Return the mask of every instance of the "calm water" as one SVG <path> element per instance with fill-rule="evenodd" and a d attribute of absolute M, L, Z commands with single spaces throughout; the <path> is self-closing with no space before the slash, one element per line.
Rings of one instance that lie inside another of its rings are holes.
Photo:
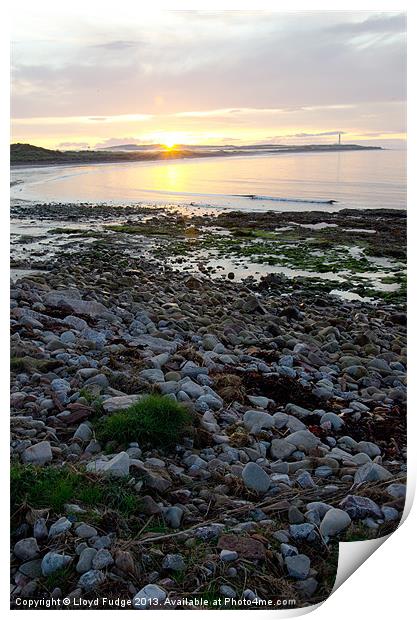
<path fill-rule="evenodd" d="M 20 182 L 11 188 L 12 198 L 42 201 L 74 202 L 78 201 L 115 203 L 142 202 L 156 204 L 174 204 L 250 210 L 325 210 L 332 211 L 344 208 L 406 208 L 406 152 L 399 150 L 304 153 L 225 158 L 217 157 L 208 159 L 180 160 L 73 166 L 32 167 L 13 169 L 11 179 Z M 244 194 L 256 195 L 256 199 L 243 197 Z M 326 204 L 335 199 L 336 204 Z"/>

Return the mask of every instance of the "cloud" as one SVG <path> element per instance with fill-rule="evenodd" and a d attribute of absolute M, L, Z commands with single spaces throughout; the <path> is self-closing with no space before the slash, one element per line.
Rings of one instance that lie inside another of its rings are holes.
<path fill-rule="evenodd" d="M 68 148 L 73 149 L 71 148 L 78 149 L 86 149 L 90 148 L 90 146 L 88 142 L 74 142 L 68 141 L 70 142 L 60 142 L 57 146 L 58 150 L 60 148 Z"/>
<path fill-rule="evenodd" d="M 220 138 L 245 132 L 263 130 L 263 135 L 327 134 L 328 128 L 339 127 L 343 130 L 403 131 L 405 126 L 404 104 L 406 96 L 405 38 L 405 15 L 401 13 L 318 11 L 308 13 L 248 12 L 167 11 L 152 17 L 138 11 L 95 20 L 91 17 L 60 23 L 52 17 L 36 21 L 36 30 L 26 14 L 19 21 L 13 56 L 12 89 L 12 114 L 20 127 L 24 118 L 32 126 L 53 125 L 49 119 L 56 118 L 56 133 L 66 118 L 84 119 L 76 136 L 99 142 L 111 135 L 131 135 L 161 131 L 184 132 L 205 129 Z M 120 123 L 120 130 L 111 129 L 112 123 Z M 58 41 L 57 32 L 66 33 Z"/>
<path fill-rule="evenodd" d="M 315 133 L 304 133 L 286 134 L 281 137 L 300 138 L 311 137 L 330 136 L 342 134 L 343 134 L 347 133 L 344 131 L 340 131 L 337 130 L 333 131 L 327 131 Z"/>

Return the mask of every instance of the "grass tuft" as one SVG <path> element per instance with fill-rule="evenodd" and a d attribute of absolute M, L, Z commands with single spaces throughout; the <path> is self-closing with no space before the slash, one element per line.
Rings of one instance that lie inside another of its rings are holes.
<path fill-rule="evenodd" d="M 27 504 L 34 508 L 41 509 L 48 508 L 57 513 L 61 511 L 66 503 L 79 503 L 83 506 L 97 508 L 101 506 L 105 508 L 114 509 L 125 515 L 129 515 L 139 509 L 140 499 L 124 479 L 103 478 L 65 467 L 42 467 L 30 465 L 13 464 L 10 471 L 11 477 L 11 493 L 12 513 L 17 512 L 22 505 Z"/>
<path fill-rule="evenodd" d="M 191 422 L 191 415 L 185 407 L 167 397 L 156 395 L 149 395 L 127 409 L 100 419 L 96 426 L 96 438 L 101 442 L 111 441 L 115 440 L 121 444 L 143 440 L 162 447 L 169 447 L 178 442 L 185 433 Z"/>

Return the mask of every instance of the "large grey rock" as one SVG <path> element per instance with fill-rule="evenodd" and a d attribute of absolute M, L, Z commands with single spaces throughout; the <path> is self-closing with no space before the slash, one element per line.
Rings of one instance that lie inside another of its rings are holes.
<path fill-rule="evenodd" d="M 157 606 L 165 601 L 167 594 L 162 588 L 155 584 L 149 584 L 137 592 L 133 599 L 133 607 L 136 609 L 148 609 Z"/>
<path fill-rule="evenodd" d="M 364 453 L 368 455 L 370 458 L 374 458 L 377 456 L 381 455 L 381 451 L 380 449 L 375 443 L 366 441 L 359 441 L 356 447 L 356 451 L 360 453 Z"/>
<path fill-rule="evenodd" d="M 302 407 L 292 403 L 288 403 L 285 408 L 286 413 L 290 414 L 300 419 L 302 419 L 312 415 L 312 412 Z"/>
<path fill-rule="evenodd" d="M 200 367 L 191 361 L 187 361 L 180 369 L 181 375 L 184 377 L 196 377 L 201 374 L 208 375 L 208 368 L 204 367 Z"/>
<path fill-rule="evenodd" d="M 98 473 L 113 477 L 125 477 L 129 475 L 130 461 L 129 455 L 125 452 L 121 452 L 113 457 L 110 461 L 99 460 L 93 461 L 88 463 L 86 469 L 90 472 Z"/>
<path fill-rule="evenodd" d="M 54 573 L 59 570 L 63 569 L 71 563 L 73 557 L 66 555 L 57 553 L 51 551 L 46 554 L 42 560 L 41 567 L 42 573 L 44 576 L 48 576 Z"/>
<path fill-rule="evenodd" d="M 42 441 L 25 449 L 22 454 L 22 462 L 37 465 L 42 465 L 48 462 L 52 461 L 53 456 L 50 444 L 48 441 Z"/>
<path fill-rule="evenodd" d="M 398 498 L 403 498 L 406 496 L 406 492 L 407 488 L 405 484 L 399 483 L 393 483 L 388 486 L 386 490 L 391 497 Z"/>
<path fill-rule="evenodd" d="M 392 478 L 392 474 L 382 466 L 376 463 L 370 462 L 372 463 L 367 463 L 361 466 L 357 471 L 354 478 L 354 483 L 356 484 L 364 482 L 373 482 L 383 480 L 387 480 Z"/>
<path fill-rule="evenodd" d="M 114 562 L 113 558 L 110 552 L 106 549 L 100 549 L 94 557 L 92 561 L 92 565 L 93 569 L 100 570 L 107 567 L 112 565 Z"/>
<path fill-rule="evenodd" d="M 274 459 L 279 460 L 285 460 L 296 450 L 296 446 L 292 443 L 289 442 L 284 439 L 278 439 L 273 439 L 271 443 L 270 450 L 271 455 Z"/>
<path fill-rule="evenodd" d="M 262 411 L 253 410 L 249 410 L 244 413 L 243 420 L 245 425 L 248 430 L 250 430 L 255 427 L 260 429 L 265 428 L 273 428 L 275 420 L 271 415 L 266 412 Z"/>
<path fill-rule="evenodd" d="M 321 416 L 320 421 L 320 425 L 324 428 L 328 427 L 338 432 L 344 425 L 344 420 L 339 416 L 332 412 L 328 412 Z"/>
<path fill-rule="evenodd" d="M 348 495 L 339 504 L 340 508 L 346 511 L 352 519 L 362 519 L 368 517 L 382 518 L 382 513 L 380 508 L 374 501 L 367 497 Z"/>
<path fill-rule="evenodd" d="M 163 371 L 157 368 L 154 368 L 150 369 L 146 369 L 140 372 L 139 376 L 149 382 L 152 383 L 164 382 L 164 375 Z"/>
<path fill-rule="evenodd" d="M 348 528 L 351 523 L 351 519 L 349 515 L 346 511 L 336 508 L 332 508 L 328 511 L 327 511 L 320 525 L 320 531 L 323 537 L 326 539 L 331 536 L 337 535 L 342 531 Z"/>
<path fill-rule="evenodd" d="M 162 564 L 162 568 L 166 570 L 175 571 L 180 571 L 184 570 L 186 566 L 184 560 L 183 556 L 180 554 L 167 554 L 164 558 Z"/>
<path fill-rule="evenodd" d="M 104 401 L 102 405 L 104 412 L 110 414 L 120 410 L 124 410 L 128 408 L 143 398 L 143 394 L 133 394 L 135 395 L 118 396 L 109 398 Z"/>
<path fill-rule="evenodd" d="M 260 466 L 252 462 L 248 462 L 245 466 L 242 472 L 242 478 L 247 488 L 261 494 L 266 492 L 269 488 L 271 483 L 270 478 L 266 473 Z"/>
<path fill-rule="evenodd" d="M 303 523 L 301 524 L 291 524 L 289 527 L 289 532 L 291 536 L 295 540 L 306 540 L 311 541 L 316 538 L 315 526 L 310 523 Z"/>
<path fill-rule="evenodd" d="M 89 525 L 84 523 L 80 523 L 75 530 L 76 535 L 81 538 L 87 539 L 97 535 L 97 530 L 93 527 Z"/>
<path fill-rule="evenodd" d="M 59 519 L 51 525 L 49 532 L 49 537 L 54 537 L 59 535 L 67 531 L 72 527 L 72 523 L 66 517 L 62 517 Z"/>
<path fill-rule="evenodd" d="M 78 427 L 74 434 L 73 438 L 81 440 L 83 442 L 88 442 L 92 438 L 93 434 L 91 427 L 87 424 L 83 423 L 78 426 Z"/>
<path fill-rule="evenodd" d="M 15 556 L 19 559 L 23 561 L 27 561 L 36 558 L 39 552 L 39 549 L 36 538 L 31 537 L 20 540 L 16 543 L 13 550 Z"/>
<path fill-rule="evenodd" d="M 164 518 L 166 522 L 170 527 L 174 529 L 179 529 L 184 512 L 184 510 L 180 507 L 176 506 L 172 506 L 164 510 Z"/>
<path fill-rule="evenodd" d="M 44 304 L 49 307 L 66 309 L 71 311 L 75 315 L 87 316 L 91 318 L 103 318 L 113 322 L 117 317 L 107 309 L 104 305 L 99 302 L 93 301 L 87 301 L 81 300 L 79 292 L 75 289 L 63 291 L 50 291 L 44 298 Z"/>
<path fill-rule="evenodd" d="M 309 557 L 303 554 L 297 555 L 290 555 L 285 558 L 285 562 L 288 572 L 289 576 L 298 579 L 305 579 L 308 577 L 310 570 L 310 561 Z"/>
<path fill-rule="evenodd" d="M 78 585 L 80 587 L 87 591 L 92 591 L 98 588 L 105 580 L 105 576 L 102 571 L 98 570 L 91 569 L 85 573 L 79 578 Z"/>
<path fill-rule="evenodd" d="M 88 572 L 92 567 L 92 563 L 94 558 L 98 552 L 95 548 L 87 547 L 81 553 L 76 567 L 76 571 L 81 574 Z"/>
<path fill-rule="evenodd" d="M 294 445 L 299 449 L 304 449 L 308 451 L 313 449 L 320 444 L 320 440 L 314 434 L 307 430 L 300 430 L 293 433 L 286 437 L 286 441 Z"/>

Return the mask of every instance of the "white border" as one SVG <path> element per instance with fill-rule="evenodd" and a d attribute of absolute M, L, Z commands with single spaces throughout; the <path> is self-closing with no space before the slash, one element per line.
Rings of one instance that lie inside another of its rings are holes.
<path fill-rule="evenodd" d="M 391 619 L 397 617 L 407 620 L 415 606 L 413 598 L 416 551 L 417 511 L 414 507 L 405 523 L 346 582 L 311 614 L 319 620 L 344 620 L 358 614 L 365 618 Z M 409 110 L 417 110 L 415 86 L 411 67 L 412 59 L 416 57 L 416 10 L 411 2 L 350 2 L 345 4 L 335 1 L 314 3 L 294 1 L 289 4 L 280 1 L 244 0 L 227 2 L 215 0 L 208 2 L 196 0 L 186 2 L 153 0 L 152 11 L 163 9 L 176 10 L 252 10 L 301 11 L 332 10 L 355 11 L 364 10 L 391 11 L 408 10 Z M 138 0 L 121 0 L 109 2 L 94 0 L 73 0 L 69 3 L 45 0 L 39 0 L 36 4 L 28 0 L 20 0 L 3 15 L 0 36 L 0 63 L 3 81 L 2 94 L 8 92 L 9 76 L 9 48 L 8 44 L 10 28 L 7 24 L 11 13 L 15 21 L 23 11 L 35 9 L 46 17 L 51 14 L 77 14 L 94 13 L 99 17 L 104 13 L 122 12 L 126 10 L 151 11 L 139 5 Z M 415 274 L 417 265 L 414 238 L 416 231 L 416 136 L 414 118 L 409 114 L 408 120 L 410 137 L 408 166 L 409 224 L 409 301 L 409 340 L 410 346 L 409 377 L 416 377 L 416 327 L 413 304 L 416 295 Z M 9 123 L 9 107 L 3 96 L 1 101 L 2 175 L 1 191 L 3 200 L 0 209 L 2 241 L 0 247 L 2 268 L 0 272 L 2 300 L 7 299 L 9 285 L 7 267 L 9 262 L 8 219 L 9 184 L 8 167 Z M 8 340 L 8 307 L 4 300 L 0 305 L 2 356 L 0 373 L 2 401 L 1 422 L 4 426 L 3 438 L 8 437 L 8 384 L 9 362 L 6 344 Z M 1 512 L 4 557 L 1 564 L 2 572 L 0 581 L 1 605 L 7 614 L 15 614 L 9 610 L 8 565 L 8 507 L 4 500 Z M 408 434 L 409 446 L 409 492 L 415 488 L 416 457 L 415 435 L 416 427 L 414 407 L 410 407 Z M 204 614 L 224 614 L 230 618 L 242 613 L 266 617 L 276 613 L 279 617 L 301 615 L 298 611 L 253 611 L 208 611 Z M 8 497 L 8 450 L 3 444 L 1 452 L 4 485 L 3 500 Z M 409 390 L 409 403 L 416 403 L 416 381 L 412 381 Z M 196 617 L 198 612 L 188 611 L 187 618 Z M 85 614 L 85 611 L 67 611 L 66 614 Z M 169 612 L 152 611 L 154 617 Z M 53 611 L 49 611 L 44 618 L 54 617 Z M 38 618 L 44 611 L 34 611 Z M 108 616 L 111 611 L 99 612 Z"/>

